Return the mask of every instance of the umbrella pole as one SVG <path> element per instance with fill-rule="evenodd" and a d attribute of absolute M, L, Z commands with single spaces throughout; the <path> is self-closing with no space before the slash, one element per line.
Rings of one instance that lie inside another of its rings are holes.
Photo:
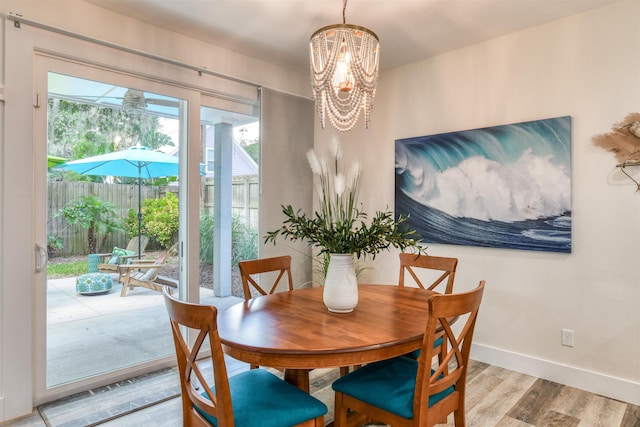
<path fill-rule="evenodd" d="M 141 207 L 141 178 L 140 173 L 139 171 L 138 186 L 138 211 L 137 215 L 138 221 L 138 258 L 140 261 L 141 257 L 141 222 L 142 218 Z"/>

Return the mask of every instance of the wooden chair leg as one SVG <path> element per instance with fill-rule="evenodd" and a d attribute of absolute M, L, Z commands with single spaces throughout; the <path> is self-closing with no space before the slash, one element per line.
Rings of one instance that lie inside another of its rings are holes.
<path fill-rule="evenodd" d="M 347 408 L 344 407 L 343 400 L 343 394 L 336 391 L 335 395 L 334 418 L 334 427 L 347 427 Z"/>
<path fill-rule="evenodd" d="M 127 283 L 123 282 L 122 281 L 121 297 L 126 297 L 126 293 L 128 285 Z"/>

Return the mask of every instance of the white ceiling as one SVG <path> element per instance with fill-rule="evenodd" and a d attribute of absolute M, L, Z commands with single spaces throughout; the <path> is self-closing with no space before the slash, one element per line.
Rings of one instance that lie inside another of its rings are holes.
<path fill-rule="evenodd" d="M 381 46 L 381 69 L 391 68 L 526 28 L 559 19 L 613 2 L 618 0 L 348 0 L 345 22 L 367 27 L 379 35 Z M 234 51 L 302 71 L 308 68 L 308 41 L 312 33 L 320 27 L 342 22 L 343 0 L 83 0 L 89 3 Z"/>

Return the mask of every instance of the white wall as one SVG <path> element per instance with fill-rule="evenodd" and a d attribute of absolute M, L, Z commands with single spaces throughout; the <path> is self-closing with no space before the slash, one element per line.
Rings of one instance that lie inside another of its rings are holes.
<path fill-rule="evenodd" d="M 612 186 L 610 177 L 618 173 L 613 155 L 593 145 L 590 137 L 605 132 L 631 112 L 640 112 L 640 0 L 629 0 L 384 72 L 380 77 L 370 129 L 365 131 L 361 121 L 353 131 L 341 134 L 331 129 L 316 129 L 316 148 L 324 147 L 335 134 L 342 140 L 346 159 L 358 157 L 363 165 L 362 199 L 368 212 L 394 205 L 394 143 L 395 139 L 570 115 L 572 122 L 573 253 L 561 254 L 431 244 L 428 252 L 434 255 L 459 257 L 456 290 L 471 289 L 483 278 L 488 282 L 475 338 L 474 358 L 640 404 L 640 262 L 640 196 L 633 185 Z M 397 251 L 376 258 L 369 282 L 397 282 Z M 575 330 L 575 348 L 560 346 L 560 328 Z"/>

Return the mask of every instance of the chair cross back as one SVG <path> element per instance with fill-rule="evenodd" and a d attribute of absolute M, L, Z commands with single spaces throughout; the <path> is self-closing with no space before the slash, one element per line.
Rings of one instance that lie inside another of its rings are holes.
<path fill-rule="evenodd" d="M 219 420 L 232 419 L 232 412 L 230 391 L 228 385 L 228 378 L 224 359 L 216 355 L 222 354 L 222 348 L 217 328 L 217 308 L 213 306 L 198 305 L 178 301 L 171 296 L 169 292 L 165 287 L 165 302 L 169 315 L 175 346 L 181 385 L 184 425 L 194 425 L 211 426 L 195 408 Z M 215 394 L 211 388 L 200 367 L 197 357 L 207 336 L 209 336 L 209 342 L 211 349 L 213 367 L 215 374 Z M 191 329 L 198 330 L 198 335 L 193 345 L 190 349 L 180 329 L 181 325 Z M 200 388 L 210 399 L 204 398 L 198 390 Z M 194 385 L 192 374 L 197 378 L 198 383 Z M 227 401 L 226 405 L 218 404 Z"/>
<path fill-rule="evenodd" d="M 321 402 L 294 386 L 287 383 L 265 370 L 246 371 L 229 378 L 217 325 L 217 308 L 213 306 L 194 304 L 181 301 L 173 297 L 169 289 L 165 288 L 163 294 L 168 313 L 176 351 L 182 398 L 183 423 L 184 427 L 210 427 L 215 424 L 219 427 L 232 427 L 236 426 L 257 427 L 263 425 L 263 417 L 270 420 L 274 427 L 323 427 L 327 407 Z M 197 332 L 197 337 L 191 348 L 184 337 L 182 326 Z M 208 336 L 211 358 L 202 358 L 200 353 Z M 209 360 L 213 369 L 213 381 L 207 369 Z M 293 406 L 296 410 L 290 411 Z"/>
<path fill-rule="evenodd" d="M 419 361 L 418 373 L 416 383 L 414 405 L 414 414 L 419 414 L 417 418 L 424 417 L 427 413 L 429 419 L 434 421 L 454 411 L 455 426 L 464 426 L 465 410 L 464 404 L 466 385 L 466 378 L 472 341 L 485 284 L 485 280 L 481 280 L 477 289 L 464 293 L 445 295 L 435 295 L 429 299 L 429 316 L 422 348 L 423 355 Z M 440 335 L 437 331 L 441 325 L 443 339 L 445 340 L 447 352 L 438 364 L 437 368 L 433 369 L 431 363 L 435 350 L 432 344 L 433 340 Z M 455 389 L 452 393 L 430 408 L 431 414 L 421 409 L 422 402 L 451 388 Z M 464 318 L 464 323 L 457 335 L 452 328 L 452 324 Z M 427 375 L 428 369 L 432 374 Z M 415 425 L 422 425 L 418 421 Z"/>
<path fill-rule="evenodd" d="M 252 298 L 251 286 L 255 289 L 262 295 L 266 295 L 274 293 L 284 276 L 286 276 L 288 290 L 293 290 L 293 283 L 291 271 L 291 256 L 282 256 L 243 261 L 240 261 L 238 264 L 242 281 L 245 300 L 248 300 Z M 277 272 L 277 276 L 269 286 L 264 286 L 258 283 L 257 277 L 265 278 L 264 273 L 274 273 Z"/>
<path fill-rule="evenodd" d="M 416 360 L 408 357 L 399 357 L 367 365 L 333 382 L 335 393 L 335 427 L 347 426 L 347 414 L 368 420 L 379 421 L 395 427 L 423 427 L 446 423 L 448 414 L 453 413 L 456 427 L 465 427 L 465 406 L 466 378 L 472 341 L 485 284 L 484 280 L 471 292 L 452 294 L 436 294 L 430 297 L 428 305 L 429 311 L 420 357 Z M 433 366 L 433 358 L 439 350 L 434 347 L 434 340 L 441 336 L 444 340 L 447 351 L 437 365 Z M 451 327 L 455 321 L 456 329 Z"/>
<path fill-rule="evenodd" d="M 408 253 L 400 253 L 400 272 L 398 284 L 402 288 L 405 284 L 405 270 L 408 272 L 418 286 L 423 289 L 433 290 L 447 278 L 444 294 L 448 294 L 452 293 L 455 276 L 458 260 L 455 258 L 437 257 L 433 256 Z M 425 269 L 442 271 L 441 275 L 429 285 L 425 284 L 423 280 L 418 275 L 414 269 Z"/>

